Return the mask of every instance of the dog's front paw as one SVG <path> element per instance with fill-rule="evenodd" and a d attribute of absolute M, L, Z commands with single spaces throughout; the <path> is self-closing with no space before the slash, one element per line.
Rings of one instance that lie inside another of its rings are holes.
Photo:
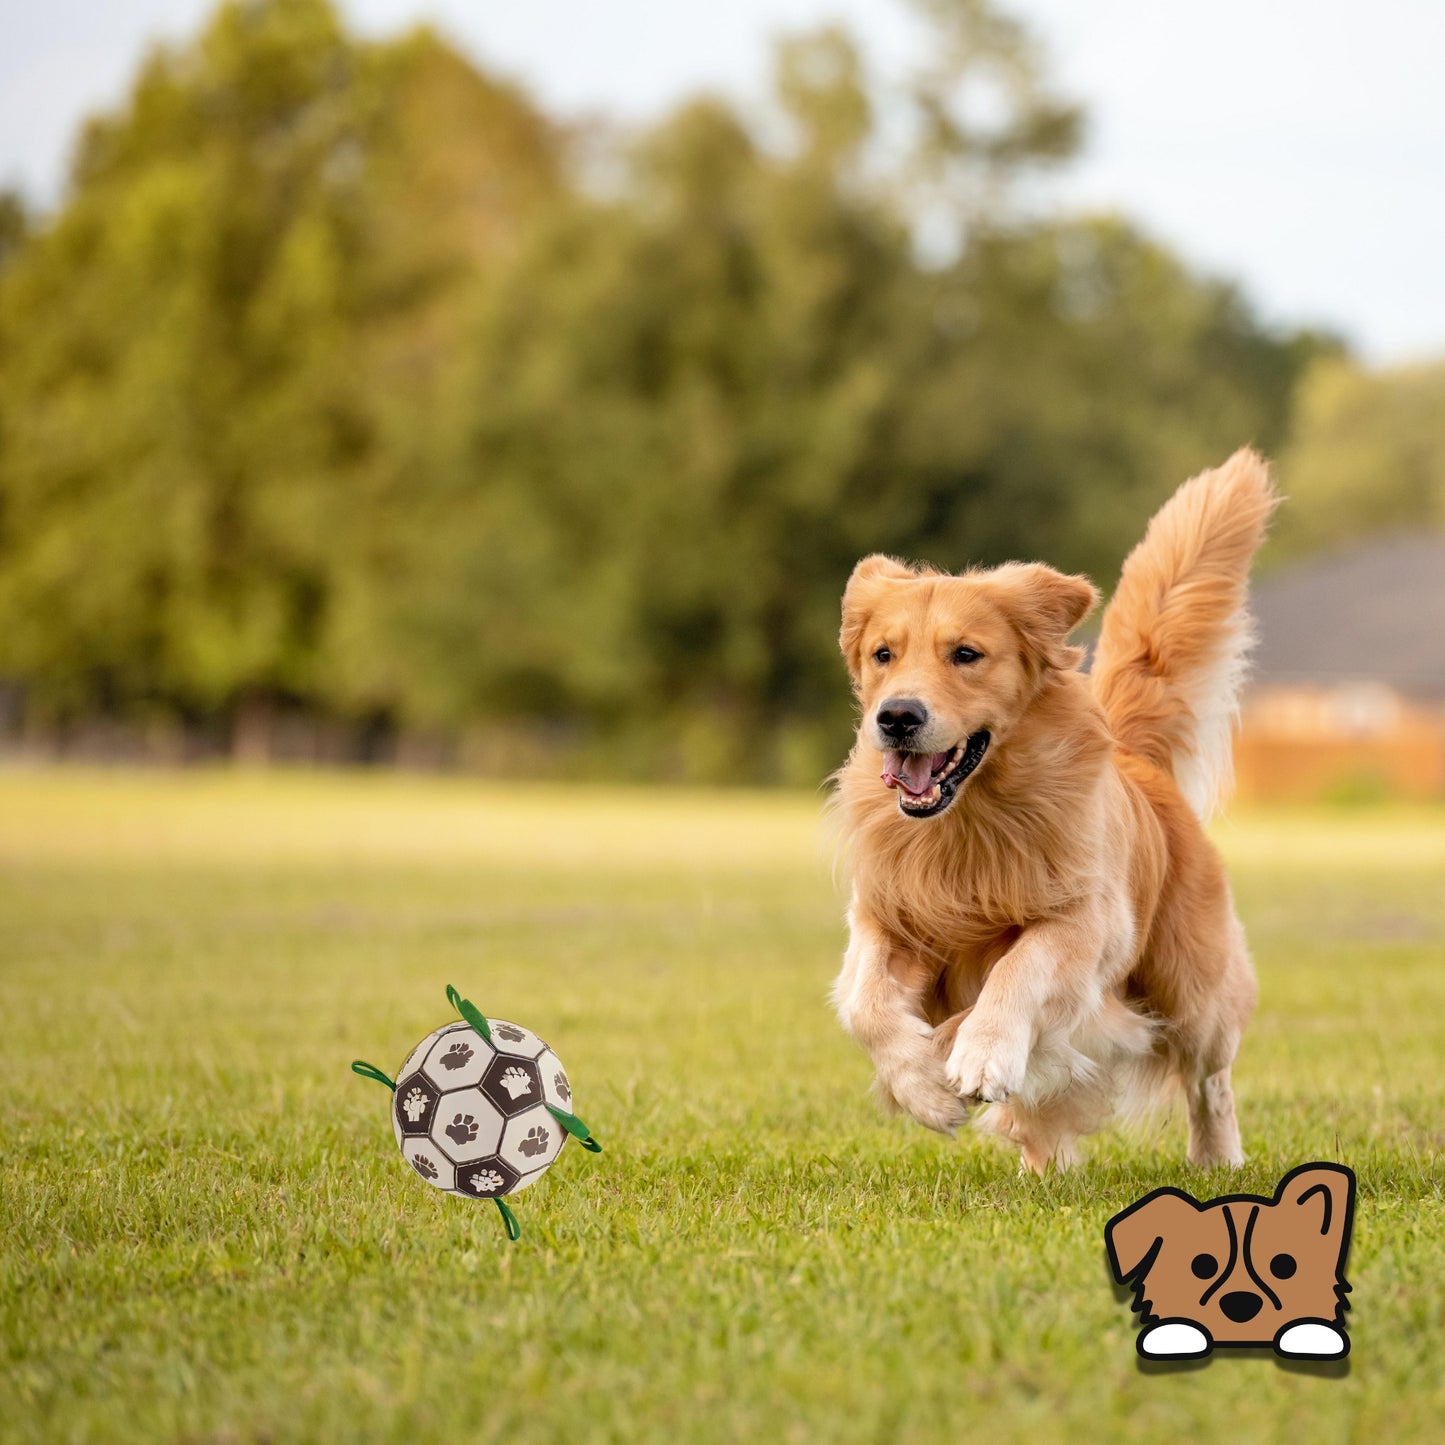
<path fill-rule="evenodd" d="M 875 1060 L 877 1071 L 877 1092 L 885 1105 L 905 1113 L 931 1129 L 951 1135 L 968 1120 L 968 1109 L 945 1079 L 940 1059 L 924 1039 L 920 1039 L 918 1048 Z"/>
<path fill-rule="evenodd" d="M 1029 1040 L 1027 1034 L 1006 1030 L 975 1010 L 958 1028 L 944 1071 L 947 1083 L 962 1099 L 1001 1103 L 1020 1093 L 1024 1087 L 1029 1055 Z"/>

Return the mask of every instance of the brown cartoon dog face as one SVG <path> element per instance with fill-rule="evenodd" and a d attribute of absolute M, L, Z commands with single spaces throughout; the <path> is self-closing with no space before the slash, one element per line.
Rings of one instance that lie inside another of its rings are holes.
<path fill-rule="evenodd" d="M 1348 1169 L 1333 1164 L 1311 1164 L 1292 1171 L 1282 1180 L 1273 1199 L 1249 1195 L 1225 1196 L 1203 1204 L 1178 1189 L 1159 1189 L 1114 1217 L 1106 1228 L 1106 1242 L 1113 1274 L 1121 1284 L 1132 1279 L 1136 1292 L 1135 1308 L 1147 1326 L 1161 1320 L 1187 1321 L 1206 1331 L 1212 1343 L 1222 1345 L 1272 1345 L 1284 1329 L 1303 1320 L 1338 1324 L 1346 1307 L 1343 1271 L 1353 1214 L 1354 1176 Z"/>

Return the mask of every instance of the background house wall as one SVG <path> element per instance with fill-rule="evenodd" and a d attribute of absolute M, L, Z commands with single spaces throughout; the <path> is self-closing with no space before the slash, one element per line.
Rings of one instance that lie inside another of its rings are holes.
<path fill-rule="evenodd" d="M 1243 801 L 1313 801 L 1323 798 L 1389 796 L 1421 800 L 1445 797 L 1445 538 L 1401 535 L 1375 539 L 1269 576 L 1256 589 L 1254 608 L 1260 637 L 1253 679 L 1244 699 L 1236 745 L 1237 794 Z"/>

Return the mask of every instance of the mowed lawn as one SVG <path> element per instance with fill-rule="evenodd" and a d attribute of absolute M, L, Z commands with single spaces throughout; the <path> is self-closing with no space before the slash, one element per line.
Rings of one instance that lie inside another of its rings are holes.
<path fill-rule="evenodd" d="M 1235 1073 L 1249 1164 L 1239 1177 L 1191 1173 L 1178 1117 L 1135 1137 L 1103 1136 L 1080 1171 L 1034 1180 L 986 1140 L 948 1141 L 875 1111 L 868 1062 L 841 1034 L 825 1003 L 843 937 L 816 797 L 608 791 L 394 777 L 0 773 L 0 998 L 4 1149 L 0 1169 L 0 1439 L 42 1441 L 725 1441 L 1434 1440 L 1445 1429 L 1445 811 L 1243 815 L 1219 827 L 1259 965 L 1262 1004 Z M 1101 1231 L 1110 1214 L 1158 1184 L 1268 1192 L 1286 1167 L 1317 1158 L 1346 1161 L 1359 1175 L 1349 1367 L 1283 1368 L 1267 1355 L 1226 1355 L 1185 1371 L 1145 1372 L 1135 1359 L 1133 1317 L 1106 1277 Z M 347 1071 L 355 1056 L 393 1072 L 418 1038 L 447 1020 L 450 981 L 490 1012 L 535 1027 L 567 1062 L 578 1110 L 608 1147 L 599 1158 L 571 1146 L 545 1180 L 516 1199 L 523 1239 L 509 1244 L 493 1207 L 437 1195 L 410 1172 L 392 1142 L 386 1090 Z"/>

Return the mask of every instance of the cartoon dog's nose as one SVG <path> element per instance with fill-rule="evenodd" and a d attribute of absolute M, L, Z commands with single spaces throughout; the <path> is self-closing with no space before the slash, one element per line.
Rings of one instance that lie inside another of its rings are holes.
<path fill-rule="evenodd" d="M 1244 1291 L 1225 1293 L 1220 1300 L 1220 1306 L 1225 1315 L 1231 1320 L 1237 1323 L 1244 1323 L 1254 1318 L 1261 1308 L 1263 1302 L 1261 1297 L 1255 1293 Z"/>
<path fill-rule="evenodd" d="M 925 724 L 928 718 L 927 708 L 919 698 L 892 697 L 886 699 L 880 704 L 877 714 L 877 724 L 880 732 L 891 741 L 902 742 L 912 733 Z"/>

